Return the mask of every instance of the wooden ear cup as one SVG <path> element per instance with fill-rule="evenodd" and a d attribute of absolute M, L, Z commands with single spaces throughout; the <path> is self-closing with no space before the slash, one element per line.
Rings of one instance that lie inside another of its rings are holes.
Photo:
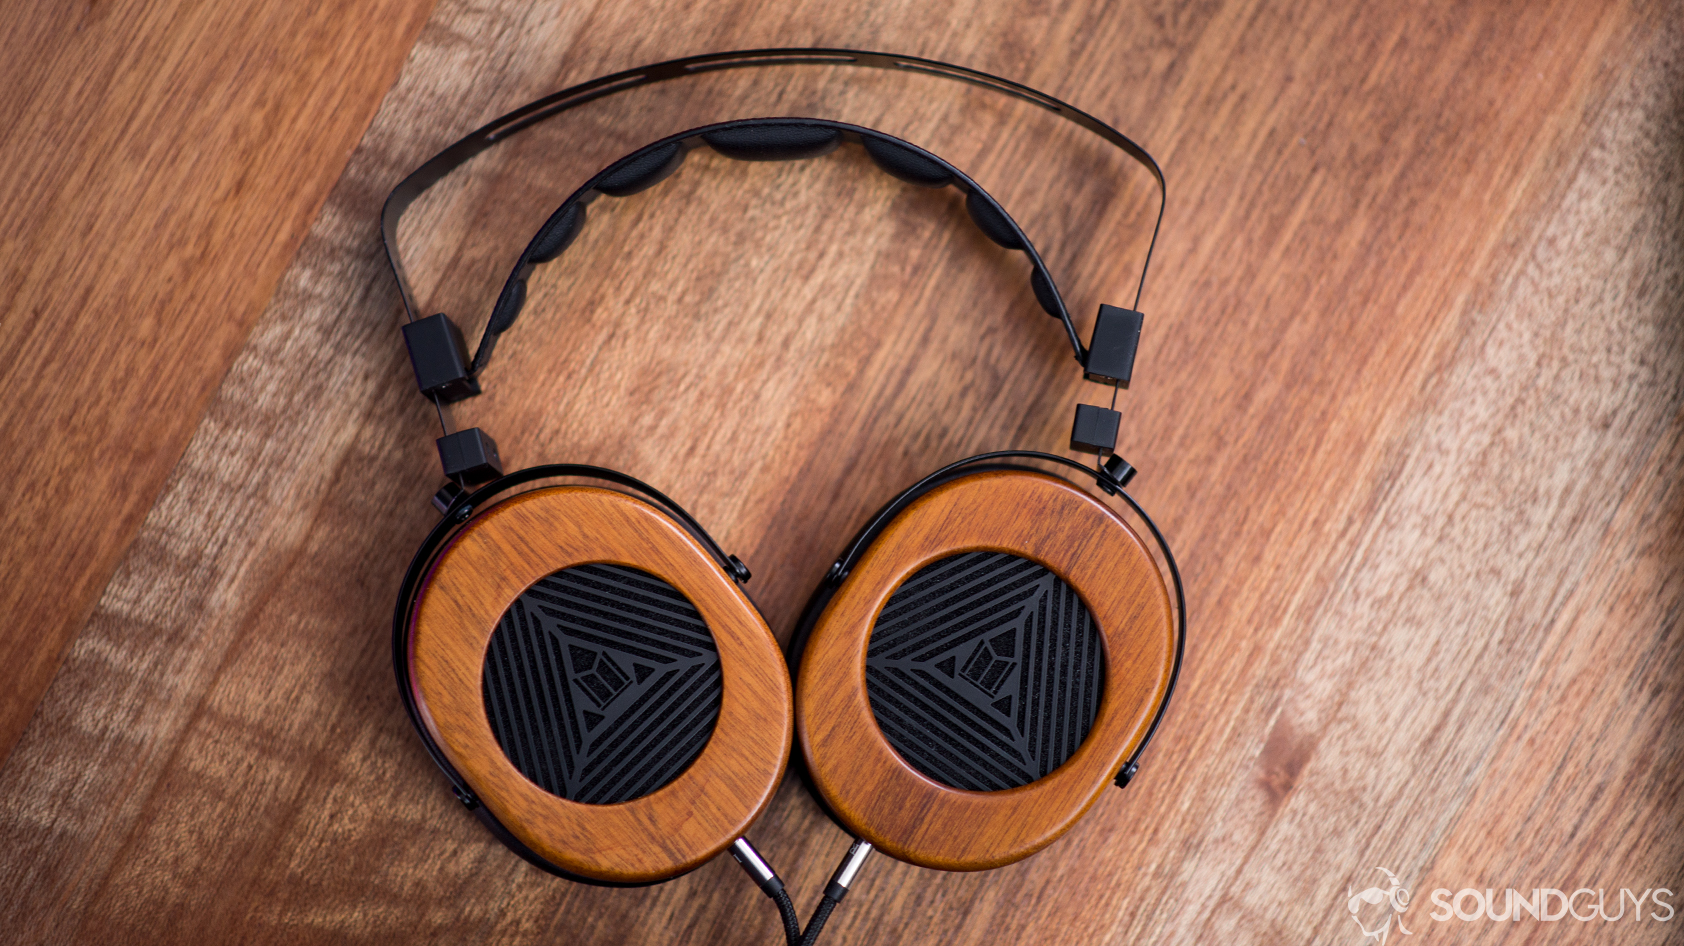
<path fill-rule="evenodd" d="M 1100 796 L 1144 737 L 1169 691 L 1175 652 L 1175 626 L 1164 578 L 1138 534 L 1110 508 L 1063 479 L 1025 470 L 998 470 L 961 476 L 917 498 L 882 530 L 825 605 L 803 648 L 798 669 L 796 729 L 812 785 L 845 828 L 900 860 L 942 870 L 975 870 L 1003 866 L 1034 853 L 1060 837 Z"/>
<path fill-rule="evenodd" d="M 655 883 L 693 869 L 727 848 L 765 810 L 783 776 L 793 734 L 791 682 L 777 643 L 753 604 L 691 533 L 646 501 L 599 487 L 556 487 L 527 492 L 494 505 L 466 524 L 438 556 L 416 598 L 406 651 L 419 723 L 492 817 L 533 854 L 570 875 L 608 883 Z"/>

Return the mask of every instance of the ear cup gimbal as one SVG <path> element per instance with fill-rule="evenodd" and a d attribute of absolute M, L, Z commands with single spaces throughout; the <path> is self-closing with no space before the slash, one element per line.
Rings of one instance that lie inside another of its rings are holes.
<path fill-rule="evenodd" d="M 1127 385 L 1140 328 L 1139 312 L 1103 306 L 1090 346 L 1084 346 L 1045 264 L 1015 221 L 980 185 L 940 157 L 878 130 L 811 118 L 753 118 L 701 127 L 650 143 L 595 174 L 552 213 L 515 262 L 471 360 L 457 326 L 443 314 L 420 319 L 395 247 L 398 223 L 411 201 L 455 167 L 503 138 L 601 95 L 710 69 L 816 62 L 923 71 L 1012 93 L 1083 124 L 1163 178 L 1148 154 L 1099 120 L 1031 89 L 945 63 L 845 50 L 766 50 L 693 57 L 593 80 L 499 118 L 432 159 L 393 190 L 381 223 L 410 322 L 404 331 L 419 385 L 446 427 L 438 449 L 449 482 L 434 500 L 444 514 L 405 574 L 393 620 L 394 664 L 407 713 L 456 794 L 503 842 L 539 867 L 572 879 L 614 886 L 654 883 L 682 874 L 728 848 L 785 909 L 781 882 L 740 837 L 769 804 L 799 737 L 798 767 L 827 811 L 852 835 L 912 864 L 957 871 L 1001 866 L 1036 852 L 1067 831 L 1112 781 L 1127 784 L 1172 695 L 1186 633 L 1180 577 L 1161 533 L 1124 489 L 1134 470 L 1114 454 L 1117 412 L 1083 404 L 1070 446 L 1112 459 L 1093 469 L 1057 455 L 1015 450 L 971 458 L 937 471 L 889 502 L 845 549 L 816 592 L 789 649 L 797 686 L 766 623 L 742 589 L 750 571 L 669 498 L 627 475 L 594 467 L 553 465 L 504 474 L 495 442 L 481 429 L 451 430 L 446 404 L 478 393 L 497 342 L 518 320 L 533 268 L 560 256 L 578 236 L 593 200 L 636 194 L 664 180 L 699 146 L 742 160 L 801 160 L 857 143 L 882 170 L 917 186 L 957 188 L 974 223 L 995 243 L 1026 254 L 1035 300 L 1061 324 L 1088 379 Z M 1157 557 L 1129 522 L 1070 476 L 1125 501 L 1147 526 Z M 864 854 L 853 855 L 825 895 L 834 906 Z"/>

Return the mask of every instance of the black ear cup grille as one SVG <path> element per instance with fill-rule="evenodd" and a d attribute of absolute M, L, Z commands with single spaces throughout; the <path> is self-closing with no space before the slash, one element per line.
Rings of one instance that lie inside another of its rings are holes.
<path fill-rule="evenodd" d="M 1046 775 L 1072 755 L 1094 723 L 1104 682 L 1104 659 L 1098 630 L 1074 589 L 1038 563 L 1006 553 L 972 552 L 946 558 L 917 571 L 894 592 L 872 629 L 866 664 L 866 681 L 873 714 L 892 747 L 911 765 L 934 780 L 961 789 L 990 792 L 1025 785 Z"/>
<path fill-rule="evenodd" d="M 720 710 L 722 679 L 716 645 L 700 614 L 681 592 L 650 574 L 628 567 L 594 564 L 565 569 L 540 580 L 512 603 L 490 640 L 483 669 L 483 696 L 494 735 L 507 757 L 532 782 L 562 798 L 593 804 L 610 804 L 642 797 L 671 782 L 698 756 L 711 735 Z"/>

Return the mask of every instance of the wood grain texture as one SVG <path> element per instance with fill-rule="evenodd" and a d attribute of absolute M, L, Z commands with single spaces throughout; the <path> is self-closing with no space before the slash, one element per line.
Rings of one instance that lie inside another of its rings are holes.
<path fill-rule="evenodd" d="M 979 870 L 1011 864 L 1038 851 L 1062 836 L 1097 800 L 1138 745 L 1166 693 L 1174 660 L 1175 626 L 1169 596 L 1154 559 L 1131 528 L 1106 506 L 1062 480 L 1036 473 L 1003 471 L 976 474 L 939 487 L 910 505 L 878 537 L 840 587 L 818 621 L 801 657 L 797 722 L 801 750 L 814 783 L 843 824 L 890 855 L 913 864 L 947 870 Z M 1026 785 L 995 792 L 969 792 L 929 779 L 896 753 L 877 726 L 866 686 L 866 647 L 885 603 L 906 578 L 939 559 L 973 550 L 1004 551 L 1042 564 L 1080 593 L 1099 629 L 1105 652 L 1105 684 L 1094 725 L 1075 753 L 1050 774 Z"/>
<path fill-rule="evenodd" d="M 615 491 L 591 487 L 557 487 L 526 492 L 499 503 L 472 519 L 440 554 L 417 598 L 408 651 L 418 712 L 433 739 L 499 822 L 541 857 L 573 874 L 615 883 L 650 883 L 691 870 L 723 851 L 765 811 L 783 777 L 794 730 L 792 688 L 781 651 L 755 607 L 699 543 L 671 519 L 645 502 Z M 487 715 L 482 684 L 488 642 L 512 602 L 540 579 L 563 569 L 598 562 L 635 567 L 683 592 L 700 614 L 717 644 L 724 692 L 713 734 L 697 758 L 676 779 L 650 794 L 611 806 L 584 804 L 553 796 L 523 776 L 500 747 Z"/>
<path fill-rule="evenodd" d="M 393 695 L 384 626 L 403 565 L 432 522 L 435 423 L 413 393 L 373 222 L 388 187 L 454 136 L 532 97 L 607 71 L 712 48 L 815 42 L 948 58 L 1037 85 L 1120 126 L 1164 164 L 1171 192 L 1122 439 L 1141 500 L 1166 529 L 1187 573 L 1192 635 L 1180 696 L 1130 788 L 1105 795 L 1057 845 L 1001 870 L 952 875 L 874 859 L 827 928 L 825 943 L 1045 943 L 1361 942 L 1345 903 L 1385 865 L 1415 893 L 1406 942 L 1672 942 L 1681 923 L 1424 921 L 1433 888 L 1684 888 L 1684 655 L 1679 463 L 1684 460 L 1684 39 L 1677 2 L 1337 3 L 733 3 L 710 6 L 443 2 L 434 14 L 348 164 L 275 291 L 208 404 L 112 397 L 136 433 L 175 423 L 194 435 L 87 618 L 42 607 L 80 631 L 0 776 L 0 926 L 16 942 L 696 943 L 776 940 L 776 919 L 734 865 L 717 860 L 672 883 L 632 892 L 565 885 L 513 858 L 448 798 Z M 851 532 L 888 497 L 944 462 L 990 447 L 1057 447 L 1084 387 L 1011 256 L 977 235 L 951 197 L 901 187 L 849 153 L 789 166 L 696 160 L 659 188 L 600 213 L 566 257 L 533 280 L 531 301 L 463 420 L 491 430 L 512 462 L 599 462 L 644 478 L 688 507 L 757 574 L 749 589 L 780 637 Z M 560 126 L 481 157 L 419 206 L 409 241 L 421 297 L 475 328 L 531 231 L 586 174 L 671 130 L 742 115 L 815 115 L 877 127 L 940 153 L 989 188 L 1034 239 L 1078 315 L 1132 288 L 1152 201 L 1148 183 L 1033 108 L 938 83 L 795 70 L 774 82 L 723 76 L 586 106 Z M 848 843 L 791 781 L 751 835 L 806 907 Z M 183 350 L 148 349 L 131 362 L 88 353 L 86 371 L 164 378 L 177 362 L 211 362 L 239 342 L 218 334 Z M 119 192 L 149 213 L 202 192 L 198 180 Z M 11 531 L 6 559 L 53 541 Z M 300 72 L 310 89 L 339 88 L 329 71 Z M 21 619 L 0 629 L 8 641 L 41 633 Z M 5 264 L 49 265 L 26 247 Z M 27 192 L 62 201 L 69 181 Z"/>
<path fill-rule="evenodd" d="M 21 4 L 7 11 L 0 40 L 0 152 L 7 169 L 0 200 L 8 224 L 0 238 L 0 384 L 11 400 L 0 473 L 13 492 L 0 517 L 7 540 L 0 544 L 0 611 L 16 631 L 0 634 L 0 657 L 9 685 L 0 689 L 0 759 L 9 753 L 56 670 L 65 648 L 84 623 L 306 232 L 430 11 L 430 2 L 382 1 L 351 5 L 97 2 Z"/>

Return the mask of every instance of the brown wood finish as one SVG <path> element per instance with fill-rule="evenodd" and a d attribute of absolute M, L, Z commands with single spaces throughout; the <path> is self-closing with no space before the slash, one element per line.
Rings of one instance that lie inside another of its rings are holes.
<path fill-rule="evenodd" d="M 975 474 L 944 485 L 915 501 L 884 530 L 843 583 L 816 624 L 801 660 L 797 722 L 801 748 L 815 785 L 843 824 L 888 854 L 916 865 L 946 870 L 979 870 L 1007 865 L 1035 853 L 1063 835 L 1100 796 L 1138 744 L 1167 691 L 1173 663 L 1175 630 L 1169 596 L 1154 560 L 1132 529 L 1110 509 L 1063 480 L 1037 473 L 1000 471 Z M 928 564 L 958 553 L 979 550 L 1003 551 L 1039 562 L 1078 591 L 1099 628 L 1106 658 L 1106 682 L 1093 728 L 1074 754 L 1045 778 L 1007 791 L 973 792 L 946 786 L 921 774 L 894 751 L 876 724 L 865 685 L 866 649 L 880 610 L 904 580 Z"/>
<path fill-rule="evenodd" d="M 0 511 L 0 613 L 11 630 L 0 634 L 0 760 L 9 754 L 75 636 L 125 553 L 331 189 L 431 10 L 431 0 L 378 0 L 354 4 L 99 2 L 8 4 L 0 31 L 0 212 L 0 386 L 8 400 L 0 473 L 11 497 Z"/>
<path fill-rule="evenodd" d="M 18 526 L 3 535 L 6 655 L 75 637 L 0 773 L 0 939 L 25 944 L 679 944 L 777 942 L 774 911 L 725 857 L 651 889 L 609 890 L 558 881 L 511 855 L 448 795 L 393 693 L 389 629 L 398 578 L 435 518 L 437 420 L 414 392 L 374 222 L 390 185 L 457 135 L 535 96 L 616 69 L 705 50 L 802 42 L 882 48 L 949 59 L 1033 84 L 1119 125 L 1161 159 L 1171 188 L 1134 384 L 1118 401 L 1136 494 L 1167 532 L 1187 577 L 1191 639 L 1178 696 L 1130 787 L 1107 792 L 1059 843 L 999 871 L 948 874 L 874 857 L 827 926 L 822 944 L 1359 944 L 1346 901 L 1387 866 L 1414 894 L 1403 944 L 1672 943 L 1684 922 L 1424 922 L 1434 888 L 1684 888 L 1684 330 L 1684 11 L 1675 0 L 1061 2 L 732 0 L 711 5 L 441 0 L 388 93 L 364 81 L 412 8 L 247 1 L 242 15 L 362 25 L 257 31 L 277 53 L 211 42 L 212 4 L 22 4 L 0 27 L 5 96 L 26 124 L 5 126 L 10 215 L 2 266 L 61 277 L 3 301 L 10 407 L 5 445 L 63 476 L 10 480 Z M 1075 401 L 1103 404 L 1028 293 L 1021 260 L 977 236 L 952 194 L 904 188 L 847 149 L 800 165 L 745 165 L 702 156 L 648 194 L 596 206 L 579 243 L 532 282 L 532 300 L 461 419 L 492 431 L 511 463 L 596 462 L 637 475 L 681 502 L 756 573 L 747 589 L 782 639 L 847 538 L 887 499 L 944 462 L 995 447 L 1060 449 Z M 670 130 L 748 114 L 810 114 L 882 128 L 946 156 L 996 195 L 1040 248 L 1085 331 L 1097 302 L 1129 301 L 1154 199 L 1147 183 L 1034 108 L 930 80 L 793 70 L 630 93 L 483 156 L 418 206 L 410 241 L 420 297 L 476 330 L 524 240 L 584 175 Z M 849 842 L 789 779 L 750 835 L 808 910 Z M 319 96 L 294 144 L 315 147 L 354 115 L 377 115 L 347 164 L 252 156 L 284 110 Z M 206 139 L 183 174 L 131 174 L 213 112 L 246 133 Z M 118 125 L 44 106 L 60 94 L 101 105 Z M 64 529 L 60 514 L 100 529 L 99 552 Z M 26 691 L 33 671 L 11 655 L 0 671 Z M 330 191 L 313 223 L 294 201 Z M 250 172 L 220 191 L 212 167 Z M 257 80 L 279 71 L 296 99 Z"/>
<path fill-rule="evenodd" d="M 613 490 L 591 487 L 555 487 L 522 493 L 476 515 L 451 541 L 432 568 L 418 598 L 408 652 L 417 707 L 436 744 L 500 823 L 541 857 L 575 875 L 619 883 L 644 883 L 666 879 L 699 866 L 739 838 L 767 807 L 784 774 L 793 732 L 791 684 L 778 644 L 749 599 L 682 527 L 647 503 Z M 598 562 L 632 566 L 656 576 L 684 593 L 706 621 L 718 648 L 723 680 L 722 701 L 714 732 L 698 757 L 673 781 L 648 795 L 613 805 L 582 804 L 551 795 L 522 775 L 500 749 L 485 710 L 481 681 L 488 642 L 511 603 L 538 580 L 563 569 Z"/>

